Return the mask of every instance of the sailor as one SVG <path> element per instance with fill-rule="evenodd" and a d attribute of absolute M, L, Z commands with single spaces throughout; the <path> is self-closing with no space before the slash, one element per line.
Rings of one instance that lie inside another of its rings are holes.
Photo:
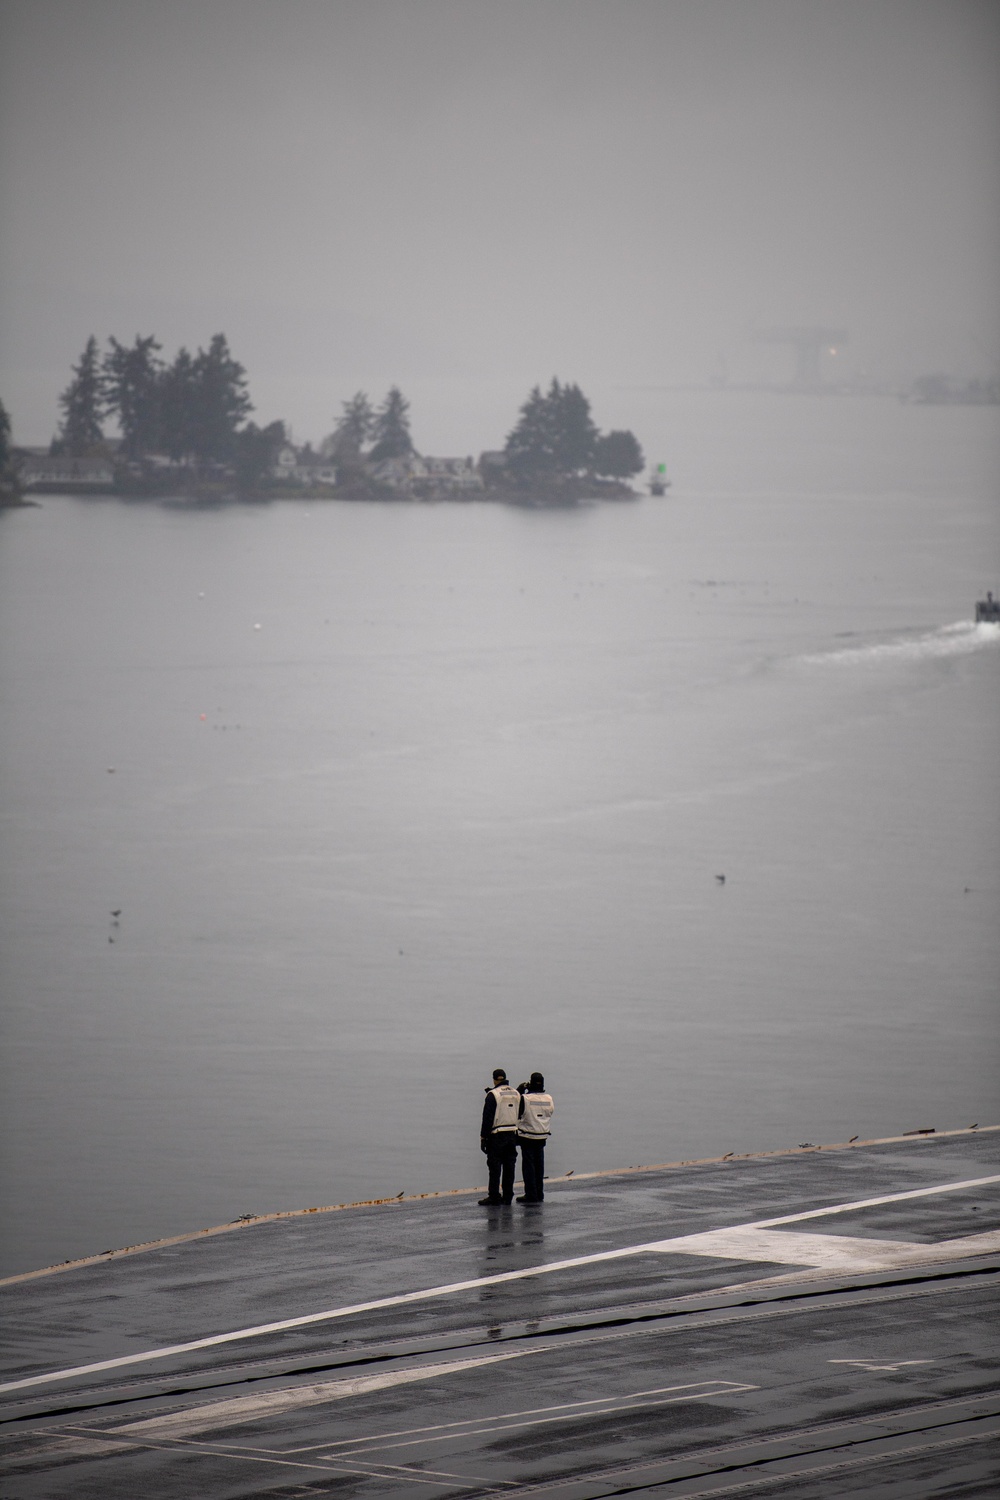
<path fill-rule="evenodd" d="M 541 1203 L 544 1198 L 544 1148 L 550 1133 L 554 1109 L 553 1097 L 545 1091 L 545 1082 L 542 1073 L 533 1072 L 528 1083 L 519 1085 L 521 1099 L 517 1133 L 520 1147 L 524 1195 L 516 1200 L 521 1203 Z"/>
<path fill-rule="evenodd" d="M 511 1086 L 503 1069 L 494 1069 L 493 1084 L 486 1091 L 481 1128 L 481 1146 L 487 1158 L 489 1178 L 488 1196 L 479 1201 L 482 1206 L 503 1204 L 508 1205 L 512 1202 L 517 1148 L 517 1131 L 521 1099 L 517 1090 Z"/>

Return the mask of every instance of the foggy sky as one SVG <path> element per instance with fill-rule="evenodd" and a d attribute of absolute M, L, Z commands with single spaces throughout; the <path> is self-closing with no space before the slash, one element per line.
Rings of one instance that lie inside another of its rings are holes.
<path fill-rule="evenodd" d="M 0 391 L 21 442 L 46 442 L 57 424 L 57 398 L 88 335 L 158 333 L 168 356 L 223 329 L 249 373 L 257 420 L 290 419 L 298 437 L 322 437 L 342 399 L 361 386 L 378 396 L 395 380 L 413 397 L 417 446 L 453 452 L 499 443 L 529 385 L 552 376 L 611 384 L 706 380 L 720 355 L 739 374 L 755 325 L 830 321 L 850 330 L 846 372 L 895 381 L 937 368 L 968 376 L 995 370 L 999 348 L 1000 7 L 991 0 L 0 0 Z M 471 390 L 496 414 L 495 430 L 457 430 Z"/>

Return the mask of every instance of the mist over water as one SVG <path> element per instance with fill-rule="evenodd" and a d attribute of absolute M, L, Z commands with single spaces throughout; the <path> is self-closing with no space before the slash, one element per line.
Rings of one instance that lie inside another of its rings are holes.
<path fill-rule="evenodd" d="M 55 399 L 87 339 L 157 334 L 167 360 L 223 331 L 249 374 L 257 423 L 286 419 L 299 440 L 321 441 L 346 398 L 361 387 L 377 399 L 395 381 L 412 401 L 416 446 L 428 454 L 480 451 L 537 379 L 648 384 L 710 379 L 787 384 L 796 368 L 794 350 L 756 335 L 803 325 L 847 332 L 822 359 L 826 380 L 863 389 L 902 389 L 937 371 L 959 382 L 995 377 L 1000 323 L 998 178 L 1000 14 L 990 0 L 627 0 L 295 0 L 206 0 L 194 5 L 137 5 L 134 0 L 3 0 L 0 60 L 0 386 L 19 443 L 48 443 L 56 417 Z M 467 392 L 491 387 L 489 420 L 475 427 Z"/>
<path fill-rule="evenodd" d="M 276 1209 L 473 1185 L 483 1180 L 477 1116 L 491 1068 L 544 1072 L 558 1103 L 552 1174 L 997 1120 L 1000 845 L 995 769 L 1000 717 L 1000 634 L 972 623 L 973 600 L 999 581 L 996 409 L 922 409 L 882 400 L 606 391 L 594 403 L 602 425 L 630 424 L 675 477 L 667 498 L 566 510 L 305 502 L 213 509 L 57 497 L 0 518 L 0 688 L 6 708 L 0 790 L 5 851 L 0 922 L 4 993 L 4 1269 L 11 1271 Z"/>

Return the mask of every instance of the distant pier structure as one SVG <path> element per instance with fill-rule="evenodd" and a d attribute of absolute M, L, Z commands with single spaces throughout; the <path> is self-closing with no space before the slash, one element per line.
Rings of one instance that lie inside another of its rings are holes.
<path fill-rule="evenodd" d="M 752 337 L 754 343 L 779 344 L 790 346 L 795 353 L 795 369 L 791 384 L 794 389 L 815 390 L 823 387 L 823 354 L 834 355 L 847 341 L 848 335 L 846 330 L 817 325 L 813 326 L 789 326 L 768 328 L 757 331 Z"/>

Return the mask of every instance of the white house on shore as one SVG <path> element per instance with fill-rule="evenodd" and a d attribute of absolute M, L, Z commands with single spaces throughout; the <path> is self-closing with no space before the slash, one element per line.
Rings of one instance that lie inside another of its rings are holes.
<path fill-rule="evenodd" d="M 369 475 L 377 483 L 400 492 L 418 495 L 449 493 L 473 493 L 484 489 L 483 479 L 472 458 L 431 457 L 412 454 L 386 459 L 368 466 Z"/>
<path fill-rule="evenodd" d="M 484 486 L 483 479 L 471 456 L 466 458 L 424 457 L 423 462 L 427 472 L 427 478 L 435 489 L 460 492 L 473 492 L 482 490 Z"/>
<path fill-rule="evenodd" d="M 290 444 L 286 444 L 277 452 L 271 471 L 271 479 L 294 486 L 334 486 L 337 481 L 337 466 L 332 460 L 313 453 L 300 451 Z"/>
<path fill-rule="evenodd" d="M 369 476 L 375 483 L 403 493 L 412 491 L 415 484 L 426 478 L 426 471 L 423 460 L 415 452 L 407 455 L 383 459 L 375 462 L 368 462 L 365 467 Z"/>
<path fill-rule="evenodd" d="M 377 485 L 400 494 L 431 498 L 445 494 L 456 496 L 477 494 L 485 488 L 483 474 L 473 457 L 435 457 L 412 453 L 373 462 L 369 460 L 362 465 L 367 478 Z M 299 449 L 287 442 L 276 452 L 270 472 L 271 481 L 294 488 L 337 485 L 338 465 L 332 457 L 315 453 L 311 448 Z"/>

